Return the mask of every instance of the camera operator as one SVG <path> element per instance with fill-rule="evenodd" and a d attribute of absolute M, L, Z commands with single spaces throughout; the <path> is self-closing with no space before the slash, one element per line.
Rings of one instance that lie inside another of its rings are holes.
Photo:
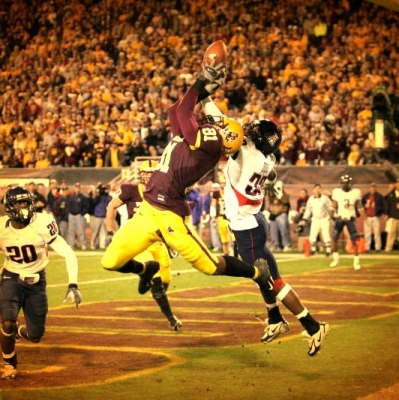
<path fill-rule="evenodd" d="M 101 249 L 105 249 L 106 225 L 105 220 L 107 207 L 113 197 L 109 193 L 109 185 L 99 183 L 96 188 L 94 192 L 90 192 L 89 195 L 91 199 L 91 216 L 90 220 L 92 236 L 91 239 L 91 247 L 93 250 L 101 248 Z"/>

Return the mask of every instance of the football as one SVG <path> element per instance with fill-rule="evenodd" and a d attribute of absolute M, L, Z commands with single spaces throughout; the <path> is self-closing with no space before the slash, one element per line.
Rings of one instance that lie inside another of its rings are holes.
<path fill-rule="evenodd" d="M 204 55 L 202 64 L 205 65 L 212 65 L 217 65 L 222 62 L 226 62 L 227 60 L 228 53 L 227 52 L 227 48 L 225 44 L 222 40 L 218 40 L 211 44 L 206 50 Z M 216 62 L 213 64 L 213 60 L 214 61 Z"/>

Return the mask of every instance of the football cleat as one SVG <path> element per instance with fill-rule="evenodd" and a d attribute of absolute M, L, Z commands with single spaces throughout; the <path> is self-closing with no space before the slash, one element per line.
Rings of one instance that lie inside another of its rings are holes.
<path fill-rule="evenodd" d="M 289 324 L 283 317 L 283 320 L 278 322 L 279 323 L 272 324 L 268 324 L 268 320 L 267 318 L 265 321 L 267 325 L 264 331 L 264 335 L 262 336 L 261 341 L 264 343 L 269 343 L 276 339 L 279 336 L 289 331 Z"/>
<path fill-rule="evenodd" d="M 149 261 L 145 263 L 146 268 L 145 271 L 140 276 L 138 287 L 138 290 L 139 294 L 143 294 L 147 293 L 150 289 L 150 284 L 153 277 L 159 270 L 159 263 L 155 261 Z"/>
<path fill-rule="evenodd" d="M 177 317 L 173 315 L 172 317 L 168 318 L 169 322 L 172 327 L 174 331 L 179 331 L 183 324 L 182 323 Z"/>
<path fill-rule="evenodd" d="M 9 364 L 5 364 L 3 373 L 1 379 L 6 380 L 14 380 L 17 376 L 17 370 L 13 365 Z"/>
<path fill-rule="evenodd" d="M 360 262 L 357 260 L 357 261 L 355 260 L 353 265 L 355 270 L 360 270 L 361 268 Z"/>
<path fill-rule="evenodd" d="M 338 265 L 339 261 L 339 257 L 338 253 L 333 253 L 333 259 L 331 263 L 330 262 L 330 267 L 336 267 Z"/>
<path fill-rule="evenodd" d="M 320 350 L 323 343 L 323 341 L 325 337 L 330 331 L 330 327 L 328 323 L 323 322 L 318 325 L 320 325 L 319 329 L 315 334 L 311 335 L 307 332 L 306 331 L 302 332 L 302 334 L 308 341 L 309 344 L 308 355 L 312 357 L 316 355 Z"/>

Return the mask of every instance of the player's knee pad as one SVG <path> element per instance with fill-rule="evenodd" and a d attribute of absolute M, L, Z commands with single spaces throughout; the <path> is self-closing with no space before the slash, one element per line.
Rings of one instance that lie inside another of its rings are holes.
<path fill-rule="evenodd" d="M 2 334 L 6 336 L 11 336 L 15 333 L 16 327 L 16 321 L 6 320 L 7 321 L 3 321 L 1 329 Z"/>
<path fill-rule="evenodd" d="M 165 289 L 161 278 L 159 277 L 157 277 L 153 279 L 151 283 L 151 292 L 154 299 L 160 298 L 165 295 Z"/>
<path fill-rule="evenodd" d="M 36 326 L 29 331 L 27 337 L 28 335 L 27 339 L 34 343 L 39 343 L 44 334 L 45 330 L 45 327 L 43 326 Z"/>

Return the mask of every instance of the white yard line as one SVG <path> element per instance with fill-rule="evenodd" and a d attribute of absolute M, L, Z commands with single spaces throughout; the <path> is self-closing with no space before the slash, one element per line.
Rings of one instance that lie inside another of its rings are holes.
<path fill-rule="evenodd" d="M 115 278 L 104 279 L 100 280 L 80 281 L 79 285 L 95 284 L 127 280 L 137 280 L 139 275 L 133 274 L 127 277 L 125 273 L 123 276 Z M 292 253 L 290 254 L 277 254 L 276 257 L 278 263 L 291 262 L 295 259 L 302 261 L 305 255 Z M 386 259 L 399 260 L 399 256 L 394 254 L 390 255 L 380 254 L 376 254 L 374 253 L 369 255 L 365 254 L 360 255 L 360 257 L 369 258 L 371 257 L 377 260 L 382 259 Z M 175 276 L 181 274 L 186 274 L 190 273 L 199 272 L 194 268 L 187 269 L 176 271 L 172 271 L 172 275 Z M 78 257 L 85 256 L 90 256 L 97 255 L 100 253 L 92 252 L 83 252 L 77 252 Z M 48 284 L 47 287 L 50 288 L 63 287 L 66 285 L 64 284 Z M 318 255 L 310 258 L 319 258 L 323 260 L 328 260 L 328 258 L 323 255 Z M 340 255 L 340 258 L 345 259 L 353 258 L 353 255 L 348 255 Z"/>

